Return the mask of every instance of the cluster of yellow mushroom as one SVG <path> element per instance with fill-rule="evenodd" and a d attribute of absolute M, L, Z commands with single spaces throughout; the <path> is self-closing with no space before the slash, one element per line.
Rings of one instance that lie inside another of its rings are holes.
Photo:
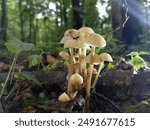
<path fill-rule="evenodd" d="M 59 55 L 64 59 L 68 69 L 67 81 L 68 79 L 67 91 L 60 95 L 58 99 L 59 100 L 65 102 L 72 100 L 75 98 L 78 92 L 85 88 L 86 92 L 86 96 L 89 97 L 90 95 L 90 89 L 95 87 L 98 77 L 104 65 L 104 61 L 112 62 L 113 61 L 111 56 L 107 53 L 103 53 L 99 55 L 95 53 L 95 47 L 102 48 L 106 46 L 106 42 L 104 38 L 100 35 L 96 33 L 89 27 L 83 27 L 78 30 L 74 29 L 70 29 L 65 32 L 64 36 L 60 42 L 60 43 L 64 44 L 64 48 L 68 48 L 68 52 L 64 51 L 60 51 Z M 94 67 L 94 65 L 99 65 L 99 69 L 97 71 Z M 93 81 L 93 84 L 92 82 L 93 74 L 95 78 Z"/>

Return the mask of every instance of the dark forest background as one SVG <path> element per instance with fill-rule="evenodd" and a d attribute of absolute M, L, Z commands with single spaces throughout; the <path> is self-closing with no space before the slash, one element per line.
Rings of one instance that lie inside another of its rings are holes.
<path fill-rule="evenodd" d="M 40 45 L 58 43 L 62 37 L 65 30 L 71 28 L 77 29 L 83 26 L 88 26 L 92 28 L 95 32 L 99 33 L 105 37 L 108 44 L 108 48 L 117 48 L 116 43 L 119 43 L 119 45 L 125 44 L 134 46 L 143 44 L 143 49 L 147 49 L 147 45 L 149 45 L 150 37 L 150 11 L 149 9 L 150 5 L 150 1 L 146 0 L 1 0 L 0 3 L 1 6 L 0 11 L 0 47 L 1 49 L 5 48 L 4 43 L 10 39 L 15 38 L 19 39 L 24 42 L 33 43 L 36 45 Z M 98 8 L 102 8 L 99 6 L 105 6 L 106 14 L 102 16 L 101 12 L 98 11 Z"/>

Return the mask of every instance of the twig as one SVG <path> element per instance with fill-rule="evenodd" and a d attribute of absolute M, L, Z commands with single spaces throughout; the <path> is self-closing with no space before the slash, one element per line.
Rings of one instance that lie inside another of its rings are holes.
<path fill-rule="evenodd" d="M 131 17 L 127 15 L 129 14 L 128 13 L 129 7 L 127 1 L 128 0 L 124 0 L 125 2 L 126 7 L 125 18 L 124 22 L 122 23 L 123 24 L 117 27 L 112 31 L 105 34 L 103 35 L 105 35 L 116 32 L 122 27 L 123 29 L 125 26 L 125 25 L 129 19 Z"/>
<path fill-rule="evenodd" d="M 90 94 L 93 95 L 94 98 L 96 102 L 97 103 L 99 104 L 99 102 L 96 101 L 99 101 L 98 97 L 104 100 L 106 102 L 112 106 L 117 112 L 123 112 L 111 100 L 104 96 L 105 96 L 99 93 L 98 93 L 94 91 L 94 88 L 92 92 L 93 94 Z M 101 103 L 100 105 L 102 105 Z M 97 96 L 99 96 L 97 97 Z"/>
<path fill-rule="evenodd" d="M 2 87 L 2 90 L 0 96 L 0 101 L 1 99 L 3 94 L 9 79 L 12 71 L 16 62 L 17 58 L 17 55 L 15 55 L 12 63 L 9 71 L 5 81 Z"/>
<path fill-rule="evenodd" d="M 16 82 L 13 87 L 9 93 L 5 98 L 4 100 L 7 100 L 15 90 L 17 86 L 16 85 L 17 82 Z"/>

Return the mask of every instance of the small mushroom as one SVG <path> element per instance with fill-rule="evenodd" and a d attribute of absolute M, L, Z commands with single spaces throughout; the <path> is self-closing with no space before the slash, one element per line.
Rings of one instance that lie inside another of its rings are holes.
<path fill-rule="evenodd" d="M 82 76 L 77 73 L 74 74 L 70 77 L 69 81 L 71 85 L 77 85 L 77 86 L 82 84 L 83 83 L 83 79 Z"/>
<path fill-rule="evenodd" d="M 110 54 L 106 53 L 103 53 L 98 56 L 102 59 L 100 60 L 103 61 L 113 62 L 113 60 Z"/>
<path fill-rule="evenodd" d="M 64 33 L 64 37 L 68 36 L 72 38 L 78 38 L 79 34 L 78 30 L 74 29 L 70 29 L 68 30 Z"/>
<path fill-rule="evenodd" d="M 72 39 L 70 38 L 72 37 L 66 36 L 62 38 L 60 42 L 62 44 L 64 44 L 66 41 Z"/>
<path fill-rule="evenodd" d="M 90 45 L 88 46 L 91 46 L 92 47 L 90 56 L 90 60 L 89 71 L 87 78 L 88 78 L 87 81 L 86 92 L 88 98 L 90 96 L 90 92 L 91 84 L 92 74 L 94 63 L 95 47 L 105 47 L 106 46 L 106 42 L 104 38 L 100 35 L 96 33 L 93 33 L 89 35 L 86 39 L 86 43 Z"/>
<path fill-rule="evenodd" d="M 67 52 L 63 51 L 61 51 L 60 53 L 59 51 L 59 55 L 65 60 L 68 60 L 70 56 L 69 55 Z"/>
<path fill-rule="evenodd" d="M 106 42 L 104 38 L 100 35 L 96 33 L 93 33 L 89 35 L 86 39 L 86 41 L 90 46 L 99 47 L 101 48 L 106 46 Z"/>
<path fill-rule="evenodd" d="M 83 34 L 85 38 L 89 36 L 90 34 L 94 33 L 93 29 L 92 29 L 89 27 L 83 27 L 78 30 L 80 33 L 81 34 Z"/>
<path fill-rule="evenodd" d="M 91 63 L 96 65 L 99 64 L 101 60 L 100 56 L 96 54 L 93 57 L 91 56 L 91 54 L 90 54 L 86 57 L 86 61 L 87 63 Z M 91 58 L 92 57 L 92 58 Z"/>
<path fill-rule="evenodd" d="M 109 62 L 113 62 L 113 60 L 110 54 L 106 53 L 103 53 L 99 55 L 99 56 L 101 60 L 102 61 L 98 64 L 100 64 L 99 67 L 97 74 L 93 82 L 92 87 L 93 88 L 94 88 L 98 79 L 98 77 L 100 73 L 104 66 L 104 62 L 106 61 Z"/>
<path fill-rule="evenodd" d="M 71 100 L 68 95 L 64 92 L 64 93 L 61 94 L 58 98 L 58 100 L 63 102 L 67 102 Z"/>
<path fill-rule="evenodd" d="M 74 73 L 76 74 L 73 74 L 70 78 L 68 82 L 67 91 L 68 96 L 72 99 L 75 97 L 72 95 L 76 95 L 78 91 L 80 91 L 82 88 L 83 80 L 82 75 L 81 77 L 78 73 Z"/>
<path fill-rule="evenodd" d="M 87 77 L 86 61 L 86 52 L 87 50 L 91 50 L 91 49 L 87 43 L 86 46 L 87 47 L 83 47 L 81 53 L 83 57 L 84 57 L 82 61 L 82 65 L 80 66 L 83 66 L 84 78 L 85 81 Z M 85 39 L 86 41 L 86 39 L 90 34 L 94 33 L 93 29 L 92 29 L 89 27 L 83 27 L 78 30 L 81 36 L 82 35 Z M 82 71 L 81 72 L 82 74 Z"/>

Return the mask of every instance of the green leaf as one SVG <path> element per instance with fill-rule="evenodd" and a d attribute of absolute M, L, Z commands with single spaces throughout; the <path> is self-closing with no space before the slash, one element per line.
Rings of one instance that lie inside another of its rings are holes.
<path fill-rule="evenodd" d="M 149 105 L 149 102 L 146 100 L 145 100 L 140 103 L 140 104 Z"/>
<path fill-rule="evenodd" d="M 52 70 L 53 70 L 58 66 L 54 63 L 52 64 L 50 64 L 44 67 L 43 68 L 42 70 L 46 72 Z"/>
<path fill-rule="evenodd" d="M 40 64 L 41 62 L 42 64 L 42 55 L 38 55 L 34 54 L 36 55 L 32 55 L 28 57 L 29 64 L 29 68 Z"/>
<path fill-rule="evenodd" d="M 134 51 L 130 53 L 126 56 L 135 56 L 139 55 L 139 53 L 135 51 Z"/>
<path fill-rule="evenodd" d="M 143 68 L 145 66 L 145 62 L 143 58 L 140 56 L 136 56 L 132 58 L 129 62 L 131 65 L 138 69 Z"/>
<path fill-rule="evenodd" d="M 115 67 L 115 65 L 111 63 L 108 64 L 108 69 L 111 70 L 109 69 L 114 69 Z"/>
<path fill-rule="evenodd" d="M 140 55 L 150 55 L 150 53 L 144 51 L 140 51 L 139 54 Z"/>
<path fill-rule="evenodd" d="M 34 81 L 32 82 L 39 85 L 41 85 L 41 84 L 35 76 L 36 75 L 34 75 L 30 72 L 21 72 L 23 73 L 19 73 L 19 77 L 23 78 L 30 81 Z"/>
<path fill-rule="evenodd" d="M 13 39 L 10 40 L 5 44 L 7 49 L 8 49 L 8 51 L 15 54 L 19 54 L 24 51 L 30 51 L 34 46 L 34 44 L 30 43 L 26 43 L 21 41 L 18 39 L 13 38 Z"/>
<path fill-rule="evenodd" d="M 17 54 L 21 53 L 22 49 L 21 44 L 17 42 L 9 41 L 4 45 L 6 45 L 6 49 L 7 48 L 9 52 Z"/>
<path fill-rule="evenodd" d="M 128 106 L 125 110 L 125 112 L 130 113 L 132 113 L 136 111 L 137 106 L 135 105 L 132 105 Z"/>

